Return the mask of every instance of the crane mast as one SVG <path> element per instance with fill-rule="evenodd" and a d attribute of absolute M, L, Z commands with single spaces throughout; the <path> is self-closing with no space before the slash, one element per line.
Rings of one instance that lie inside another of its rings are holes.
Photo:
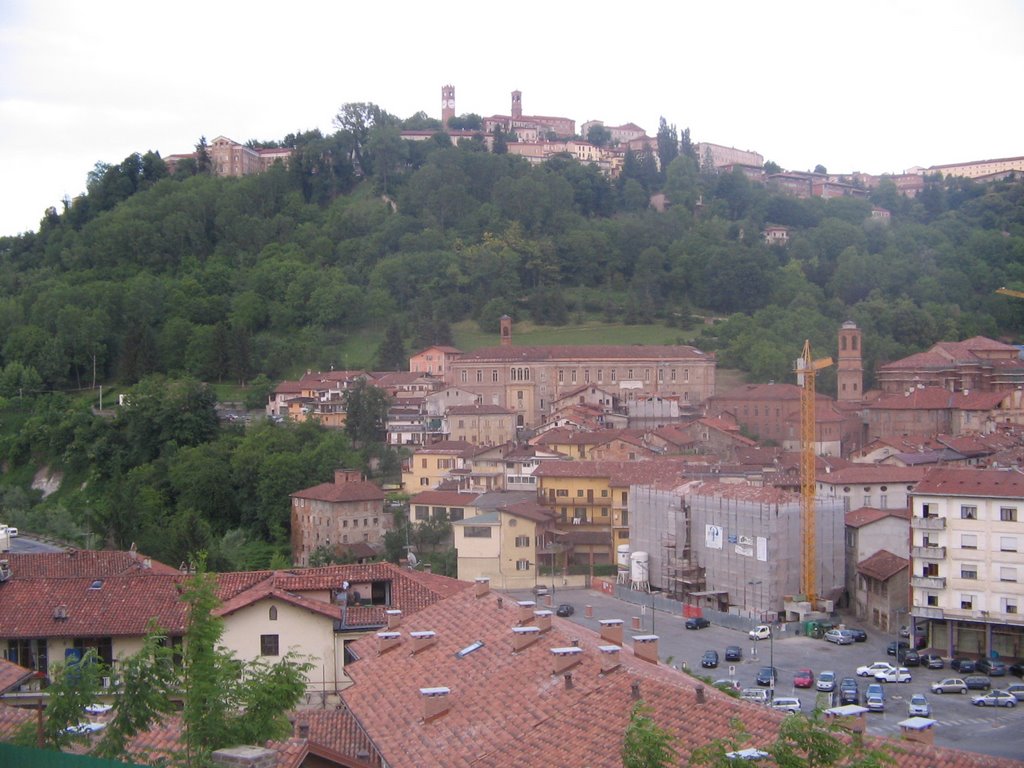
<path fill-rule="evenodd" d="M 813 606 L 817 604 L 817 576 L 815 482 L 815 411 L 816 397 L 815 380 L 817 371 L 832 364 L 832 358 L 813 360 L 809 340 L 805 340 L 802 354 L 796 364 L 797 382 L 801 389 L 801 435 L 800 468 L 802 526 L 802 562 L 801 585 L 806 600 Z"/>

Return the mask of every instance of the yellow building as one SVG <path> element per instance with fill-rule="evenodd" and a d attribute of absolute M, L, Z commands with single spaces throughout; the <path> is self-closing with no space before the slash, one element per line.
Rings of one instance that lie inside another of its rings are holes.
<path fill-rule="evenodd" d="M 463 581 L 472 581 L 482 576 L 491 579 L 491 586 L 498 589 L 527 589 L 539 584 L 538 563 L 548 567 L 553 557 L 558 557 L 551 547 L 554 528 L 554 518 L 550 510 L 534 501 L 522 501 L 505 505 L 453 524 L 455 544 L 458 554 L 458 578 Z"/>
<path fill-rule="evenodd" d="M 475 404 L 451 406 L 448 410 L 446 416 L 449 438 L 454 441 L 464 441 L 480 446 L 500 445 L 514 440 L 516 435 L 516 417 L 514 412 L 504 407 L 494 405 Z"/>
<path fill-rule="evenodd" d="M 416 451 L 404 464 L 402 476 L 403 487 L 407 492 L 414 493 L 421 490 L 435 489 L 444 481 L 450 479 L 453 470 L 466 470 L 468 459 L 474 454 L 475 446 L 465 441 L 456 441 L 448 440 L 424 446 Z"/>

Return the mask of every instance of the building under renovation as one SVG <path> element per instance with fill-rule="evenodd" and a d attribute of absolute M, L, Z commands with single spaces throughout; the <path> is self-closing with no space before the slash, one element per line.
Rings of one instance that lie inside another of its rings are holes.
<path fill-rule="evenodd" d="M 630 554 L 619 553 L 623 582 L 635 583 L 636 558 L 653 588 L 687 603 L 718 611 L 738 613 L 761 621 L 782 618 L 786 599 L 799 595 L 801 589 L 803 528 L 800 495 L 768 487 L 714 482 L 695 482 L 673 487 L 632 486 L 630 490 Z M 844 501 L 823 498 L 816 501 L 816 548 L 818 596 L 833 601 L 842 594 L 844 579 Z"/>

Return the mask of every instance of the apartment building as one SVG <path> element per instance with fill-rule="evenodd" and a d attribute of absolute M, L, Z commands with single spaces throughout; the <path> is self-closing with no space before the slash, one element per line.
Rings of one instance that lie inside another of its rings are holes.
<path fill-rule="evenodd" d="M 383 544 L 384 534 L 393 527 L 391 515 L 384 513 L 385 493 L 375 484 L 365 480 L 357 470 L 337 469 L 333 482 L 320 484 L 291 494 L 291 530 L 293 563 L 303 566 L 308 565 L 311 554 L 318 549 L 337 555 L 349 550 L 353 545 L 379 546 Z"/>
<path fill-rule="evenodd" d="M 1018 471 L 936 468 L 927 473 L 912 492 L 912 541 L 911 612 L 919 633 L 926 634 L 930 645 L 940 649 L 947 655 L 985 656 L 996 654 L 1005 659 L 1024 658 L 1024 476 Z"/>

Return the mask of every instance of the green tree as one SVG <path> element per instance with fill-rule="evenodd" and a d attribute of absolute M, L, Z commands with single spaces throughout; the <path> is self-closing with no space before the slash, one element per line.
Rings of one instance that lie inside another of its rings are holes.
<path fill-rule="evenodd" d="M 361 379 L 344 393 L 344 402 L 346 413 L 345 430 L 356 447 L 365 447 L 371 443 L 383 441 L 387 413 L 391 399 L 385 391 L 367 383 L 365 379 Z"/>
<path fill-rule="evenodd" d="M 45 719 L 42 726 L 42 742 L 48 749 L 62 750 L 74 744 L 88 743 L 89 734 L 79 732 L 73 728 L 84 721 L 85 708 L 93 703 L 101 688 L 101 677 L 107 673 L 107 668 L 98 658 L 95 650 L 90 649 L 78 658 L 68 657 L 64 663 L 55 663 L 50 667 L 49 674 L 51 682 L 47 690 L 48 696 Z M 17 743 L 28 746 L 36 744 L 36 727 L 34 723 L 22 729 L 16 738 Z"/>
<path fill-rule="evenodd" d="M 376 362 L 377 369 L 383 371 L 397 371 L 404 370 L 407 365 L 407 356 L 400 325 L 396 320 L 388 324 L 384 340 L 378 348 Z"/>
<path fill-rule="evenodd" d="M 203 174 L 209 174 L 212 170 L 212 160 L 210 156 L 206 137 L 204 134 L 200 139 L 195 148 L 196 156 L 196 168 L 198 173 Z"/>
<path fill-rule="evenodd" d="M 677 129 L 674 123 L 669 125 L 663 116 L 659 118 L 659 128 L 657 134 L 657 141 L 660 166 L 663 172 L 679 154 L 679 142 Z"/>
<path fill-rule="evenodd" d="M 670 732 L 657 724 L 652 717 L 653 709 L 640 700 L 633 707 L 622 747 L 622 758 L 623 768 L 666 768 L 678 764 L 679 756 L 674 744 L 675 738 Z"/>
<path fill-rule="evenodd" d="M 586 138 L 588 142 L 598 147 L 605 147 L 611 140 L 611 133 L 603 124 L 596 124 L 589 127 Z"/>

